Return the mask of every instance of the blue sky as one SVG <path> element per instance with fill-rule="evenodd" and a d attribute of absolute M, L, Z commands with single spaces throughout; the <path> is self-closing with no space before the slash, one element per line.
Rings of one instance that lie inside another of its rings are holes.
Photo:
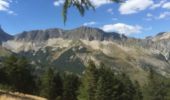
<path fill-rule="evenodd" d="M 0 23 L 3 29 L 10 34 L 16 34 L 25 31 L 40 29 L 57 28 L 70 29 L 78 27 L 84 25 L 84 26 L 97 27 L 102 29 L 105 31 L 115 31 L 132 37 L 145 38 L 143 37 L 154 35 L 160 32 L 165 32 L 170 31 L 170 0 L 126 0 L 126 2 L 119 4 L 112 3 L 107 0 L 91 0 L 96 7 L 96 11 L 91 10 L 87 11 L 84 17 L 81 17 L 77 11 L 73 8 L 69 8 L 68 19 L 66 25 L 64 25 L 61 13 L 64 0 L 57 0 L 59 1 L 51 0 L 0 0 Z"/>

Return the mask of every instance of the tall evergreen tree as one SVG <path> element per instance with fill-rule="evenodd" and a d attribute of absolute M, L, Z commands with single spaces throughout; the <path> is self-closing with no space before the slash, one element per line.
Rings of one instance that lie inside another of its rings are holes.
<path fill-rule="evenodd" d="M 32 93 L 34 90 L 35 85 L 34 78 L 33 73 L 32 75 L 32 70 L 31 66 L 28 62 L 24 57 L 17 57 L 13 55 L 5 59 L 4 63 L 3 61 L 3 66 L 8 79 L 9 85 L 11 85 L 12 86 L 14 90 L 25 93 Z"/>
<path fill-rule="evenodd" d="M 134 84 L 135 91 L 134 100 L 143 100 L 143 96 L 141 88 L 138 82 L 136 80 Z"/>
<path fill-rule="evenodd" d="M 133 100 L 135 92 L 135 88 L 132 82 L 129 78 L 125 73 L 124 73 L 120 75 L 119 78 L 120 84 L 119 82 L 116 94 L 116 100 Z"/>
<path fill-rule="evenodd" d="M 98 75 L 98 71 L 93 61 L 89 61 L 89 65 L 86 69 L 84 74 L 82 78 L 82 84 L 80 88 L 80 95 L 78 97 L 79 100 L 95 100 L 95 97 L 97 85 Z"/>
<path fill-rule="evenodd" d="M 54 92 L 56 96 L 58 99 L 61 98 L 62 98 L 63 92 L 63 81 L 60 74 L 59 73 L 55 73 L 54 76 L 54 82 L 55 84 L 53 88 L 55 89 L 55 92 Z"/>
<path fill-rule="evenodd" d="M 62 80 L 59 74 L 55 74 L 53 70 L 50 68 L 44 73 L 44 74 L 42 78 L 41 92 L 40 95 L 47 98 L 47 99 L 51 100 L 55 100 L 57 98 L 61 98 L 62 96 Z"/>
<path fill-rule="evenodd" d="M 0 70 L 0 84 L 8 84 L 7 80 L 7 76 L 4 70 L 4 67 L 1 67 Z"/>
<path fill-rule="evenodd" d="M 71 74 L 65 74 L 64 77 L 63 81 L 64 79 L 63 84 L 63 100 L 77 100 L 77 96 L 78 94 L 77 93 L 80 83 L 79 77 L 77 75 Z"/>
<path fill-rule="evenodd" d="M 111 69 L 107 68 L 102 65 L 101 67 L 97 69 L 94 64 L 95 63 L 91 63 L 89 67 L 87 67 L 83 76 L 82 85 L 80 89 L 80 94 L 78 98 L 80 100 L 134 100 L 135 96 L 138 95 L 134 85 L 130 79 L 126 74 L 119 74 L 115 75 L 113 71 Z"/>
<path fill-rule="evenodd" d="M 149 75 L 148 80 L 149 78 L 149 81 L 145 88 L 146 90 L 146 95 L 145 99 L 148 100 L 146 99 L 153 100 L 168 100 L 167 98 L 168 94 L 167 96 L 168 93 L 167 88 L 167 84 L 166 86 L 163 80 L 164 79 L 163 77 L 159 75 L 155 72 L 154 71 L 153 69 L 150 69 Z"/>
<path fill-rule="evenodd" d="M 115 95 L 115 91 L 114 87 L 116 84 L 115 85 L 116 80 L 115 80 L 113 71 L 107 68 L 105 68 L 102 66 L 103 67 L 99 69 L 99 79 L 97 83 L 96 96 L 95 94 L 96 99 L 94 100 L 115 100 L 114 95 Z"/>

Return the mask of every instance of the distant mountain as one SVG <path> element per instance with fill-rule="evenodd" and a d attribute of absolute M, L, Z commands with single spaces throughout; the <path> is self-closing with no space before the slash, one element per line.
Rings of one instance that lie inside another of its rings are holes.
<path fill-rule="evenodd" d="M 164 56 L 166 59 L 166 60 L 170 60 L 170 32 L 162 32 L 158 33 L 156 36 L 153 36 L 149 38 L 142 40 L 146 42 L 145 45 L 145 47 L 149 49 L 156 50 L 157 52 L 161 52 L 159 53 Z"/>
<path fill-rule="evenodd" d="M 74 40 L 84 39 L 87 40 L 116 40 L 114 39 L 119 40 L 128 38 L 124 35 L 121 35 L 117 33 L 113 32 L 111 33 L 107 33 L 101 30 L 101 29 L 86 27 L 83 26 L 78 28 L 71 30 L 53 29 L 42 30 L 38 30 L 26 32 L 24 32 L 15 36 L 15 40 L 20 40 L 29 41 L 38 42 L 45 41 L 52 38 L 60 38 Z"/>
<path fill-rule="evenodd" d="M 5 41 L 9 40 L 13 38 L 14 37 L 10 35 L 3 31 L 3 30 L 0 26 L 0 43 L 4 42 Z"/>
<path fill-rule="evenodd" d="M 6 41 L 2 41 L 2 47 L 10 51 L 28 58 L 32 64 L 36 66 L 37 72 L 41 72 L 50 66 L 59 71 L 69 71 L 81 74 L 83 72 L 88 60 L 91 59 L 98 65 L 102 62 L 107 66 L 118 72 L 121 71 L 125 72 L 130 75 L 132 79 L 141 81 L 141 83 L 145 81 L 148 73 L 149 68 L 152 68 L 160 74 L 170 78 L 170 39 L 167 38 L 169 33 L 161 33 L 154 37 L 149 37 L 145 39 L 141 39 L 131 38 L 124 35 L 113 32 L 109 32 L 109 33 L 97 28 L 83 27 L 85 26 L 70 30 L 57 29 L 37 30 L 25 32 L 18 34 L 11 39 Z"/>
<path fill-rule="evenodd" d="M 161 32 L 159 33 L 151 39 L 154 41 L 158 41 L 165 40 L 169 39 L 170 41 L 170 32 Z"/>

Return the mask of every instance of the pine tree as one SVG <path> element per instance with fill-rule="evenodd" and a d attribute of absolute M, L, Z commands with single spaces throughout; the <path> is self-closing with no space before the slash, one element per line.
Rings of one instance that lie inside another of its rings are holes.
<path fill-rule="evenodd" d="M 78 97 L 79 100 L 135 100 L 135 95 L 139 95 L 136 90 L 135 87 L 132 82 L 126 74 L 119 74 L 115 75 L 113 71 L 111 69 L 107 68 L 106 67 L 102 65 L 101 67 L 97 69 L 94 64 L 95 63 L 90 63 L 91 66 L 87 67 L 83 76 L 82 85 L 80 88 L 80 94 Z"/>
<path fill-rule="evenodd" d="M 141 88 L 138 82 L 136 80 L 134 84 L 135 91 L 134 100 L 143 100 L 143 96 Z"/>
<path fill-rule="evenodd" d="M 114 87 L 116 84 L 114 82 L 115 80 L 113 71 L 107 68 L 102 67 L 102 68 L 99 69 L 99 79 L 97 83 L 96 96 L 95 94 L 96 100 L 114 100 L 114 95 L 115 91 Z"/>
<path fill-rule="evenodd" d="M 159 75 L 155 72 L 154 73 L 153 69 L 150 69 L 149 75 L 148 80 L 149 78 L 149 81 L 145 88 L 146 88 L 146 94 L 147 92 L 145 99 L 154 100 L 168 100 L 167 98 L 168 94 L 167 96 L 168 93 L 167 88 L 167 84 L 166 86 L 163 80 L 163 77 Z"/>
<path fill-rule="evenodd" d="M 8 84 L 7 80 L 7 76 L 4 70 L 4 68 L 0 68 L 0 84 Z"/>
<path fill-rule="evenodd" d="M 77 93 L 80 83 L 79 77 L 73 74 L 66 74 L 64 75 L 63 88 L 63 100 L 77 100 L 77 96 L 78 94 Z"/>
<path fill-rule="evenodd" d="M 59 73 L 55 73 L 54 76 L 54 82 L 55 84 L 53 88 L 55 89 L 55 93 L 54 91 L 56 97 L 61 99 L 63 94 L 63 81 Z"/>
<path fill-rule="evenodd" d="M 53 70 L 50 68 L 44 73 L 44 74 L 42 78 L 41 92 L 40 94 L 44 97 L 45 97 L 50 100 L 55 100 L 57 98 L 61 98 L 62 96 L 62 80 L 59 74 L 55 74 Z"/>
<path fill-rule="evenodd" d="M 35 85 L 34 77 L 32 73 L 31 65 L 28 62 L 24 57 L 17 57 L 13 55 L 5 59 L 4 63 L 3 61 L 3 66 L 8 79 L 9 85 L 12 86 L 15 91 L 26 93 L 33 93 Z"/>
<path fill-rule="evenodd" d="M 80 95 L 78 97 L 79 100 L 95 100 L 96 89 L 97 87 L 98 75 L 98 71 L 95 65 L 92 61 L 89 61 L 89 65 L 86 69 L 82 79 L 82 84 L 80 88 Z"/>
<path fill-rule="evenodd" d="M 116 96 L 116 100 L 133 100 L 135 92 L 135 88 L 132 82 L 129 78 L 124 72 L 122 75 L 120 75 L 119 81 L 121 82 L 118 84 L 118 88 Z"/>

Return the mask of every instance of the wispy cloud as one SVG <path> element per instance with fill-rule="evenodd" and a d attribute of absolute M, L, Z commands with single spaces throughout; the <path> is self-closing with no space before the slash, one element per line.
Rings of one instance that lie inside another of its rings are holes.
<path fill-rule="evenodd" d="M 169 19 L 170 15 L 170 12 L 166 11 L 164 12 L 163 12 L 158 15 L 154 15 L 150 13 L 148 13 L 146 14 L 146 18 L 143 19 L 147 21 L 158 20 Z"/>
<path fill-rule="evenodd" d="M 62 5 L 65 1 L 66 0 L 57 0 L 55 1 L 54 2 L 54 6 L 58 6 Z"/>
<path fill-rule="evenodd" d="M 147 17 L 152 17 L 153 15 L 151 13 L 147 13 Z"/>
<path fill-rule="evenodd" d="M 148 8 L 149 7 L 155 3 L 151 0 L 128 0 L 120 6 L 119 10 L 121 14 L 130 14 L 137 13 Z"/>
<path fill-rule="evenodd" d="M 170 12 L 164 12 L 162 13 L 161 13 L 157 19 L 165 19 L 169 17 L 170 17 Z"/>
<path fill-rule="evenodd" d="M 146 21 L 152 21 L 154 19 L 154 15 L 150 13 L 147 13 L 146 16 L 146 18 L 142 18 Z"/>
<path fill-rule="evenodd" d="M 90 21 L 92 22 L 86 22 L 82 25 L 85 26 L 91 26 L 97 24 L 95 21 Z"/>
<path fill-rule="evenodd" d="M 107 12 L 112 15 L 114 14 L 113 11 L 113 10 L 114 9 L 111 8 L 107 9 Z"/>
<path fill-rule="evenodd" d="M 165 3 L 162 7 L 162 8 L 169 9 L 170 9 L 170 2 Z"/>
<path fill-rule="evenodd" d="M 167 0 L 160 0 L 160 2 L 159 3 L 155 3 L 149 8 L 153 10 L 154 10 L 154 9 L 162 7 L 163 4 L 166 3 Z"/>
<path fill-rule="evenodd" d="M 117 23 L 115 24 L 111 24 L 105 25 L 100 29 L 102 29 L 107 32 L 111 32 L 114 31 L 118 32 L 122 34 L 129 35 L 139 33 L 141 33 L 141 31 L 143 28 L 141 26 L 137 25 L 130 25 L 122 23 Z"/>

